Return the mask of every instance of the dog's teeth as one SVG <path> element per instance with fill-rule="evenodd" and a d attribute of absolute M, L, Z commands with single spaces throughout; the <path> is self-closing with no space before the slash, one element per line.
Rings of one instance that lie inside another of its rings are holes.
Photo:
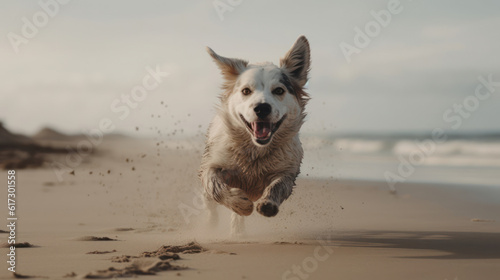
<path fill-rule="evenodd" d="M 269 131 L 266 136 L 267 137 L 269 137 L 271 133 L 271 131 Z"/>

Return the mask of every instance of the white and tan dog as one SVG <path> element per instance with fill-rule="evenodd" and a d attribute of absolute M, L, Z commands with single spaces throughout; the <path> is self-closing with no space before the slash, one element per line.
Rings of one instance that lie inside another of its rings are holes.
<path fill-rule="evenodd" d="M 205 150 L 201 164 L 200 177 L 204 188 L 212 223 L 217 221 L 216 202 L 234 211 L 232 218 L 232 234 L 241 234 L 243 230 L 243 217 L 252 214 L 255 202 L 257 212 L 267 217 L 273 217 L 278 213 L 279 207 L 291 194 L 300 170 L 303 153 L 298 133 L 305 119 L 305 106 L 309 98 L 303 89 L 307 81 L 310 64 L 310 48 L 306 37 L 300 36 L 287 54 L 280 61 L 280 68 L 272 63 L 250 64 L 245 60 L 222 57 L 209 48 L 206 49 L 220 69 L 224 78 L 224 82 L 222 87 L 224 91 L 220 97 L 221 101 L 218 111 L 208 130 Z"/>

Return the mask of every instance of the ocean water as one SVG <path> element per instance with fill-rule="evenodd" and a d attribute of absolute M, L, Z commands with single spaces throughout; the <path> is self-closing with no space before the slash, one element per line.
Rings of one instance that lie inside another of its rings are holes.
<path fill-rule="evenodd" d="M 500 187 L 500 137 L 483 136 L 471 137 L 450 137 L 445 141 L 437 142 L 429 138 L 418 136 L 401 136 L 397 137 L 385 136 L 348 136 L 344 137 L 312 136 L 301 136 L 305 152 L 301 176 L 339 180 L 363 180 L 393 182 L 397 184 L 403 182 L 433 183 L 444 184 L 493 186 Z"/>
<path fill-rule="evenodd" d="M 473 137 L 449 137 L 446 141 L 439 143 L 422 136 L 322 136 L 300 135 L 304 150 L 304 157 L 300 176 L 304 177 L 334 180 L 360 180 L 384 182 L 395 182 L 396 187 L 401 182 L 447 184 L 473 186 L 491 186 L 500 187 L 500 137 L 481 136 Z M 204 137 L 177 139 L 169 139 L 166 143 L 167 148 L 195 150 L 201 153 L 204 147 Z"/>

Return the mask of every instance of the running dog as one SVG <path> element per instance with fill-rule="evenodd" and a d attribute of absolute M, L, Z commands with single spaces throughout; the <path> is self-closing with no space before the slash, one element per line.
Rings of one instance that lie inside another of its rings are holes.
<path fill-rule="evenodd" d="M 217 113 L 209 127 L 199 175 L 204 189 L 207 206 L 212 224 L 217 224 L 216 203 L 221 204 L 233 211 L 232 222 L 232 234 L 243 234 L 243 217 L 252 214 L 255 203 L 257 212 L 269 218 L 277 215 L 280 206 L 292 193 L 296 178 L 299 174 L 303 151 L 298 134 L 306 116 L 305 109 L 309 96 L 304 90 L 310 67 L 310 47 L 307 39 L 302 35 L 280 61 L 279 67 L 269 62 L 254 64 L 250 64 L 244 60 L 220 56 L 207 46 L 208 52 L 218 66 L 224 79 L 222 86 L 223 92 L 220 97 L 220 104 L 217 108 Z"/>

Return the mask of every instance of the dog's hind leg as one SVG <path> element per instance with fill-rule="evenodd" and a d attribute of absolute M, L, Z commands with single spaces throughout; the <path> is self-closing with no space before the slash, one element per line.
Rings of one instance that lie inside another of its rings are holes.
<path fill-rule="evenodd" d="M 231 216 L 231 236 L 234 237 L 241 237 L 245 235 L 245 230 L 244 217 L 234 212 L 233 212 Z"/>
<path fill-rule="evenodd" d="M 267 217 L 272 217 L 276 215 L 279 211 L 279 207 L 283 201 L 287 199 L 292 193 L 295 182 L 295 177 L 283 177 L 273 181 L 264 191 L 263 195 L 257 202 L 256 210 L 261 214 Z"/>
<path fill-rule="evenodd" d="M 214 228 L 218 225 L 219 219 L 219 218 L 217 210 L 217 203 L 212 199 L 205 194 L 204 197 L 206 207 L 208 211 L 208 223 L 209 227 Z"/>
<path fill-rule="evenodd" d="M 223 205 L 242 216 L 246 216 L 250 215 L 253 211 L 253 202 L 251 201 L 243 190 L 236 188 L 229 188 L 225 182 L 225 176 L 220 169 L 212 168 L 206 172 L 202 178 L 203 186 L 204 184 L 205 191 L 209 198 L 214 200 L 219 203 Z"/>

